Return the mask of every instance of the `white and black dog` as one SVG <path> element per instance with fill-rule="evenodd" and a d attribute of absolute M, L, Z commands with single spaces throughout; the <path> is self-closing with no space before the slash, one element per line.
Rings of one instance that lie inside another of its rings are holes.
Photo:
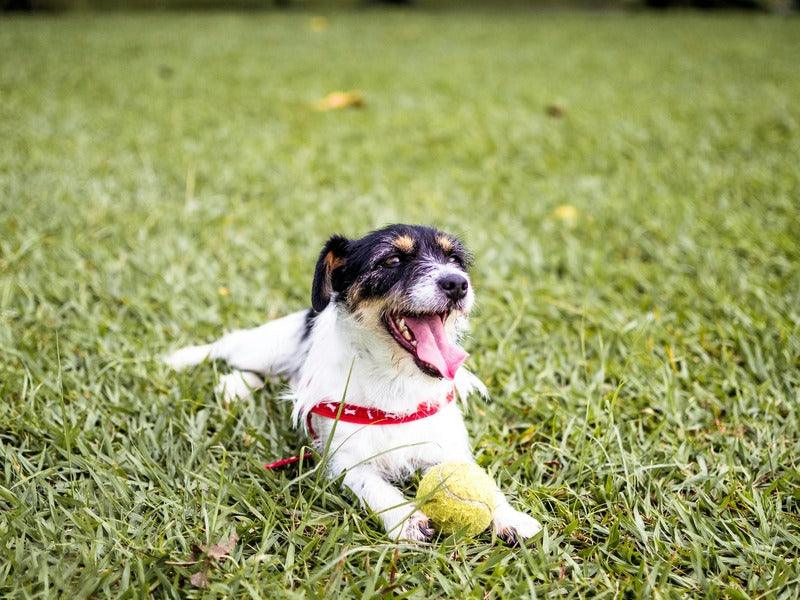
<path fill-rule="evenodd" d="M 468 273 L 470 257 L 458 238 L 426 226 L 391 225 L 353 241 L 337 235 L 330 238 L 320 253 L 314 276 L 311 309 L 299 311 L 253 329 L 235 331 L 208 345 L 186 347 L 167 356 L 166 362 L 177 370 L 211 359 L 225 360 L 234 371 L 222 378 L 219 389 L 229 399 L 248 397 L 268 377 L 283 376 L 289 381 L 296 423 L 309 429 L 318 448 L 330 447 L 329 476 L 343 476 L 343 484 L 381 519 L 387 532 L 394 538 L 425 541 L 434 534 L 428 518 L 405 499 L 392 483 L 446 461 L 474 461 L 459 406 L 451 401 L 455 392 L 462 400 L 475 391 L 485 395 L 486 387 L 462 365 L 467 355 L 456 343 L 465 329 L 475 296 Z M 512 508 L 499 490 L 492 522 L 495 533 L 509 543 L 535 535 L 542 528 L 537 520 Z M 383 415 L 383 421 L 346 422 L 344 411 Z M 337 407 L 344 396 L 344 409 L 333 415 L 314 410 L 323 403 Z"/>

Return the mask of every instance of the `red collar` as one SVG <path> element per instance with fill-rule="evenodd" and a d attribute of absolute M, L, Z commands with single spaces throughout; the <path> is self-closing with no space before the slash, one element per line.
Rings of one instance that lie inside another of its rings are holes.
<path fill-rule="evenodd" d="M 308 431 L 313 440 L 317 437 L 312 425 L 312 417 L 315 415 L 319 417 L 337 420 L 343 422 L 364 425 L 392 425 L 406 423 L 429 417 L 439 412 L 442 407 L 452 402 L 455 396 L 455 387 L 446 396 L 443 402 L 425 402 L 418 404 L 416 412 L 406 414 L 391 413 L 378 409 L 328 400 L 324 400 L 312 407 L 307 416 L 306 422 Z M 266 464 L 265 468 L 270 470 L 298 462 L 302 457 L 294 456 Z M 310 458 L 312 454 L 306 453 L 302 458 Z"/>
<path fill-rule="evenodd" d="M 379 409 L 327 400 L 324 400 L 313 407 L 308 414 L 307 421 L 309 432 L 316 437 L 310 425 L 312 415 L 316 415 L 324 418 L 337 419 L 342 422 L 366 425 L 392 425 L 410 422 L 429 417 L 437 413 L 445 405 L 453 401 L 456 390 L 452 389 L 446 396 L 444 402 L 431 403 L 425 402 L 418 404 L 416 412 L 406 414 L 400 414 L 390 413 Z"/>

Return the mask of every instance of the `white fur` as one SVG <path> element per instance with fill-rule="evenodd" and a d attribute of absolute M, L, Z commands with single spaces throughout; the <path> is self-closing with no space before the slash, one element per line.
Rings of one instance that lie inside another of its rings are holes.
<path fill-rule="evenodd" d="M 247 371 L 234 370 L 231 373 L 221 376 L 215 390 L 222 395 L 226 402 L 246 399 L 251 397 L 253 392 L 264 385 L 263 379 L 254 373 Z"/>
<path fill-rule="evenodd" d="M 486 387 L 464 367 L 458 370 L 454 381 L 434 378 L 422 373 L 411 358 L 367 312 L 362 312 L 360 321 L 333 301 L 315 319 L 310 335 L 303 339 L 306 311 L 297 312 L 254 329 L 232 332 L 210 345 L 188 347 L 170 354 L 165 360 L 172 368 L 181 369 L 210 358 L 224 360 L 236 370 L 220 382 L 219 389 L 227 399 L 246 397 L 263 383 L 262 376 L 286 376 L 290 382 L 288 396 L 294 401 L 293 415 L 297 425 L 305 426 L 307 414 L 314 405 L 325 399 L 376 408 L 399 414 L 414 412 L 422 401 L 441 402 L 454 385 L 462 399 L 476 391 L 485 395 Z M 434 416 L 402 424 L 364 426 L 312 416 L 317 447 L 322 450 L 330 437 L 329 474 L 333 479 L 343 474 L 343 482 L 382 522 L 386 531 L 394 538 L 423 541 L 429 537 L 428 520 L 392 483 L 444 461 L 474 461 L 458 402 L 444 405 Z M 495 532 L 506 539 L 526 538 L 535 535 L 542 528 L 535 519 L 513 509 L 499 491 L 493 523 Z M 446 326 L 449 335 L 457 336 L 464 326 L 466 317 L 452 315 Z"/>
<path fill-rule="evenodd" d="M 164 362 L 174 370 L 182 370 L 200 363 L 209 358 L 213 344 L 207 344 L 207 345 L 187 346 L 171 353 L 163 357 Z"/>
<path fill-rule="evenodd" d="M 442 264 L 435 262 L 431 262 L 428 271 L 424 277 L 420 277 L 410 291 L 409 296 L 410 304 L 409 308 L 414 311 L 426 312 L 429 308 L 442 302 L 441 289 L 438 282 L 442 278 L 448 275 L 457 275 L 466 279 L 468 284 L 466 295 L 462 301 L 464 312 L 468 313 L 474 304 L 474 291 L 469 276 L 460 268 L 452 264 Z"/>

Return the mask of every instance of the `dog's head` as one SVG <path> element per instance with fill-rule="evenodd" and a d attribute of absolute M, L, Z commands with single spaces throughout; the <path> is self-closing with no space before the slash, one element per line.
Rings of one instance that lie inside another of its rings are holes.
<path fill-rule="evenodd" d="M 430 376 L 452 379 L 467 355 L 454 341 L 458 331 L 462 327 L 474 301 L 474 294 L 467 270 L 470 260 L 468 253 L 456 237 L 430 227 L 410 225 L 391 225 L 352 241 L 341 236 L 332 236 L 322 250 L 316 268 L 312 292 L 312 307 L 319 313 L 334 301 L 358 326 L 369 330 L 403 356 L 411 357 L 419 369 Z"/>

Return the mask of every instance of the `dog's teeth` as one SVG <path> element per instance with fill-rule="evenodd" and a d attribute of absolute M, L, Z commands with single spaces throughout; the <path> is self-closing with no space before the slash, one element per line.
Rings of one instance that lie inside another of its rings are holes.
<path fill-rule="evenodd" d="M 402 331 L 402 333 L 403 337 L 407 340 L 411 341 L 411 335 L 407 328 Z"/>
<path fill-rule="evenodd" d="M 401 318 L 398 322 L 399 326 L 403 328 L 407 325 L 405 325 L 405 320 Z"/>
<path fill-rule="evenodd" d="M 417 346 L 417 342 L 416 340 L 412 340 L 411 343 L 411 345 L 415 347 Z"/>

